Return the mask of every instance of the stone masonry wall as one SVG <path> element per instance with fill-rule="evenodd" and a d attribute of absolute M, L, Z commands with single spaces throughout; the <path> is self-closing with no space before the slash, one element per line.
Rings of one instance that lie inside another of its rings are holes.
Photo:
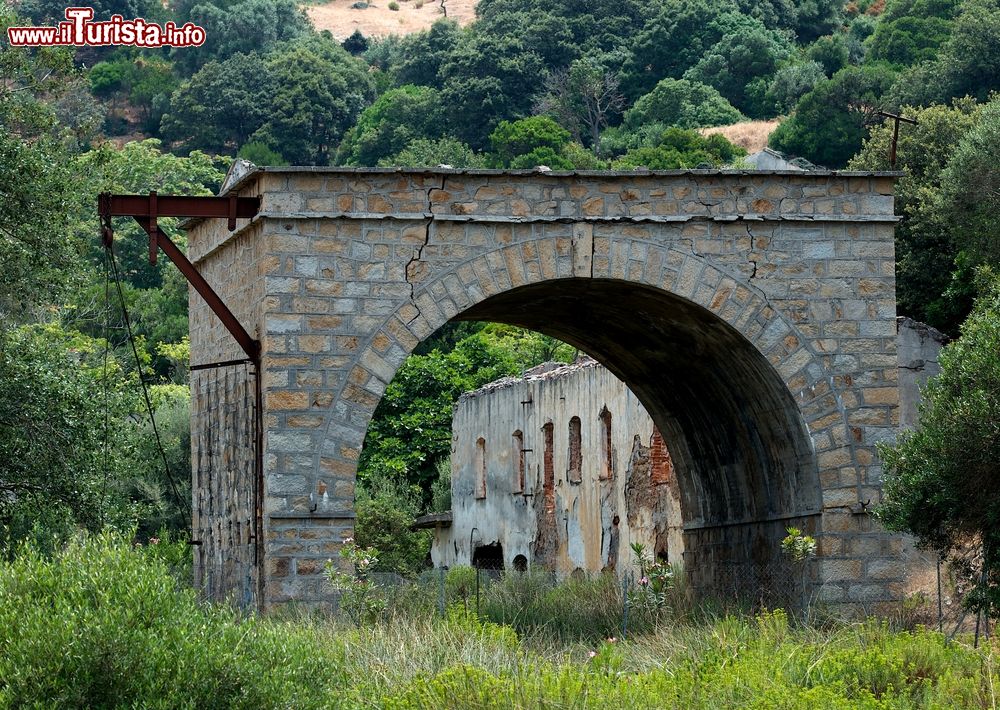
<path fill-rule="evenodd" d="M 881 491 L 874 444 L 895 434 L 897 415 L 892 176 L 855 173 L 682 173 L 564 174 L 285 168 L 255 172 L 236 185 L 236 192 L 263 196 L 262 210 L 252 227 L 227 238 L 206 222 L 191 229 L 190 244 L 223 296 L 262 338 L 264 350 L 266 606 L 291 600 L 330 601 L 320 571 L 352 528 L 355 471 L 368 421 L 395 370 L 416 344 L 454 316 L 501 317 L 586 345 L 641 396 L 675 456 L 685 515 L 721 546 L 733 535 L 709 532 L 709 524 L 771 525 L 809 515 L 820 541 L 822 596 L 830 602 L 871 602 L 898 597 L 902 573 L 894 539 L 880 531 L 866 513 Z M 621 330 L 651 344 L 644 354 L 666 352 L 675 325 L 703 355 L 681 364 L 718 363 L 701 371 L 720 410 L 735 426 L 713 431 L 707 409 L 699 419 L 666 406 L 670 367 L 661 366 L 662 382 L 647 370 L 650 358 L 612 350 L 599 334 L 632 326 L 620 322 L 629 305 L 613 296 L 574 306 L 594 311 L 574 324 L 571 303 L 557 314 L 536 314 L 521 293 L 537 293 L 559 306 L 561 292 L 632 284 L 636 304 L 669 303 L 658 317 L 653 305 L 641 330 Z M 192 358 L 224 350 L 218 326 L 199 315 L 192 297 Z M 724 353 L 708 346 L 718 334 L 739 333 L 747 359 L 727 368 Z M 735 436 L 730 452 L 712 448 L 712 438 Z M 754 376 L 757 361 L 770 363 L 767 377 Z M 743 383 L 752 397 L 741 404 L 740 388 L 724 384 Z"/>

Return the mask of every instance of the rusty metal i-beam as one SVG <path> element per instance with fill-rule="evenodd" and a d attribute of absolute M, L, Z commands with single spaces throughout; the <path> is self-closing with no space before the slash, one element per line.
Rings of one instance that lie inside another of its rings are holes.
<path fill-rule="evenodd" d="M 145 196 L 101 194 L 98 201 L 98 210 L 102 223 L 102 234 L 105 246 L 111 246 L 113 239 L 111 217 L 133 217 L 149 235 L 150 262 L 155 264 L 158 249 L 162 249 L 218 317 L 253 363 L 259 363 L 260 343 L 250 335 L 232 312 L 186 256 L 158 226 L 158 217 L 203 218 L 227 218 L 230 231 L 235 230 L 237 218 L 251 218 L 259 212 L 260 198 L 235 197 L 214 197 L 160 196 L 154 191 Z"/>

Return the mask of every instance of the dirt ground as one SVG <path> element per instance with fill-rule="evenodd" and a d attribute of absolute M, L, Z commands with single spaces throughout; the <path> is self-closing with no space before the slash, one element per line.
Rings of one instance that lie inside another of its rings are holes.
<path fill-rule="evenodd" d="M 308 7 L 307 12 L 317 30 L 328 30 L 339 40 L 345 39 L 357 29 L 366 37 L 384 37 L 392 34 L 403 35 L 427 29 L 437 20 L 445 17 L 441 8 L 441 0 L 397 0 L 399 10 L 389 10 L 390 0 L 377 0 L 364 9 L 355 9 L 351 7 L 358 0 L 334 0 L 330 3 Z M 474 21 L 476 0 L 444 0 L 448 18 L 455 20 L 464 26 Z"/>

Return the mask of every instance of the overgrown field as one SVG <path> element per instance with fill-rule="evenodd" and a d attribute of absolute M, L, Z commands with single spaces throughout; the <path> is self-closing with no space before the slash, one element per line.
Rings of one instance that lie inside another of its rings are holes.
<path fill-rule="evenodd" d="M 286 707 L 483 708 L 487 707 L 768 708 L 895 708 L 994 707 L 998 678 L 993 647 L 975 649 L 928 631 L 896 631 L 878 620 L 819 629 L 795 627 L 780 610 L 752 617 L 728 617 L 670 626 L 627 640 L 555 644 L 542 635 L 520 636 L 510 627 L 482 621 L 455 606 L 445 618 L 398 618 L 359 630 L 323 618 L 275 619 L 241 618 L 226 608 L 201 605 L 194 592 L 177 584 L 162 556 L 104 536 L 74 543 L 50 560 L 25 548 L 0 568 L 0 707 Z"/>

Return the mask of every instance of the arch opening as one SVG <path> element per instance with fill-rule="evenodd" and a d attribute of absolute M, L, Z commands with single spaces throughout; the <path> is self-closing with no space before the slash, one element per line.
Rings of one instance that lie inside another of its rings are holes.
<path fill-rule="evenodd" d="M 732 326 L 702 306 L 659 289 L 629 282 L 603 279 L 560 279 L 517 288 L 488 298 L 459 314 L 454 320 L 479 320 L 506 323 L 541 332 L 577 347 L 603 364 L 632 390 L 650 414 L 669 451 L 679 490 L 684 527 L 684 563 L 693 588 L 709 590 L 721 577 L 732 577 L 724 568 L 748 563 L 759 565 L 778 559 L 785 528 L 792 525 L 817 533 L 822 495 L 810 436 L 796 402 L 780 375 L 754 344 Z"/>

